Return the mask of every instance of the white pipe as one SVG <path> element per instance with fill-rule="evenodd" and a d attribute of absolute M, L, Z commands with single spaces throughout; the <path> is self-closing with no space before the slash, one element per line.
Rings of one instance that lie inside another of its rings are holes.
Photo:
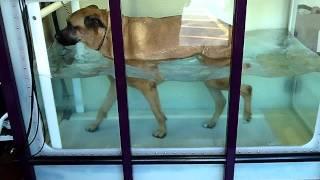
<path fill-rule="evenodd" d="M 0 133 L 1 133 L 4 120 L 8 118 L 8 113 L 5 113 L 0 119 Z"/>
<path fill-rule="evenodd" d="M 8 113 L 6 113 L 0 118 L 0 122 L 3 122 L 7 117 L 8 119 Z M 1 123 L 0 123 L 1 126 L 3 124 Z"/>
<path fill-rule="evenodd" d="M 56 2 L 45 7 L 41 9 L 41 17 L 43 18 L 55 11 L 60 8 L 63 7 L 64 4 L 70 2 L 70 0 L 66 1 Z"/>

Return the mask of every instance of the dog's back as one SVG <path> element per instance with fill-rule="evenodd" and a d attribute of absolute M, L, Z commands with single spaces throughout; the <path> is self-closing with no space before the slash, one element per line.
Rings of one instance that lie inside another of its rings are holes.
<path fill-rule="evenodd" d="M 124 17 L 123 19 L 125 54 L 127 59 L 149 60 L 169 60 L 189 57 L 194 55 L 206 53 L 208 57 L 217 55 L 221 58 L 217 52 L 220 52 L 230 50 L 230 33 L 231 26 L 228 25 L 213 19 L 186 19 L 181 16 L 172 16 L 168 17 L 162 18 L 138 17 Z M 208 49 L 213 50 L 216 54 L 207 53 Z M 222 52 L 222 57 L 225 57 L 229 56 Z"/>

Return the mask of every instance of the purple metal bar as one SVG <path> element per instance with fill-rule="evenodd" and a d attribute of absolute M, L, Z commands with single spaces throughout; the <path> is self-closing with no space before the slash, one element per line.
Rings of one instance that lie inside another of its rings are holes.
<path fill-rule="evenodd" d="M 116 84 L 119 118 L 120 130 L 121 146 L 122 154 L 123 172 L 125 180 L 133 180 L 132 171 L 132 157 L 131 152 L 130 131 L 128 113 L 127 92 L 126 73 L 124 51 L 123 42 L 122 23 L 121 4 L 120 0 L 109 0 L 110 14 L 111 23 L 112 37 L 114 57 L 115 70 Z"/>
<path fill-rule="evenodd" d="M 230 73 L 230 88 L 229 92 L 228 115 L 227 123 L 226 152 L 226 160 L 224 178 L 226 180 L 233 180 L 234 176 L 234 172 L 236 153 L 237 132 L 238 124 L 239 105 L 241 81 L 242 67 L 243 52 L 244 42 L 245 29 L 246 11 L 247 0 L 235 0 L 234 21 L 233 32 L 232 57 Z"/>
<path fill-rule="evenodd" d="M 14 144 L 16 149 L 17 157 L 22 168 L 23 169 L 24 179 L 31 180 L 35 180 L 35 174 L 34 169 L 32 165 L 28 164 L 28 159 L 31 155 L 30 150 L 28 146 L 25 127 L 22 115 L 18 93 L 11 62 L 8 45 L 7 44 L 7 40 L 5 32 L 3 19 L 2 14 L 0 8 L 0 68 L 0 80 L 2 84 L 1 87 L 2 91 L 4 94 L 5 104 L 8 112 L 10 123 L 13 130 Z"/>
<path fill-rule="evenodd" d="M 121 156 L 38 156 L 28 160 L 29 164 L 34 165 L 122 165 Z M 165 164 L 163 165 L 180 164 L 225 164 L 225 156 L 209 155 L 211 156 L 204 155 L 188 156 L 171 155 L 167 156 L 133 156 L 132 163 L 134 165 L 154 165 Z M 320 162 L 320 153 L 287 153 L 285 154 L 247 154 L 237 155 L 236 162 L 234 163 L 272 163 L 295 162 Z M 7 163 L 5 162 L 0 162 L 0 166 Z M 14 163 L 18 163 L 18 160 L 14 160 L 13 164 Z"/>

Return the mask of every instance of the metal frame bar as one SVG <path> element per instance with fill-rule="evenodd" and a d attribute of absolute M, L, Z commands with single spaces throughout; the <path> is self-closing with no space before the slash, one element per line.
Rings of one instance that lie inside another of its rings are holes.
<path fill-rule="evenodd" d="M 292 33 L 293 35 L 294 33 L 294 32 L 296 21 L 297 13 L 296 13 L 298 9 L 298 4 L 297 0 L 291 0 L 290 5 L 290 13 L 291 15 L 289 16 L 288 25 L 288 31 Z"/>
<path fill-rule="evenodd" d="M 320 31 L 319 29 L 318 36 L 318 40 L 317 43 L 318 41 L 317 46 L 317 52 L 320 53 Z"/>
<path fill-rule="evenodd" d="M 42 156 L 38 157 L 35 157 L 29 160 L 28 163 L 34 165 L 93 165 L 97 164 L 102 165 L 121 165 L 122 163 L 121 156 L 116 156 L 112 157 L 108 156 Z M 225 160 L 224 156 L 210 155 L 212 156 L 178 156 L 180 155 L 173 156 L 134 156 L 132 160 L 132 165 L 146 165 L 169 164 L 225 164 L 226 160 Z M 312 153 L 310 154 L 300 153 L 298 154 L 273 154 L 268 156 L 259 154 L 245 155 L 237 155 L 236 158 L 235 163 L 272 163 L 295 162 L 320 162 L 320 153 Z M 18 163 L 21 161 L 17 159 L 13 163 Z M 5 162 L 0 162 L 0 164 L 5 164 Z"/>
<path fill-rule="evenodd" d="M 50 156 L 52 157 L 45 156 L 36 157 L 27 162 L 30 164 L 35 165 L 93 165 L 97 164 L 106 165 L 121 165 L 122 163 L 121 156 L 115 156 L 113 157 L 107 156 Z M 226 161 L 223 155 L 219 156 L 215 155 L 207 156 L 206 155 L 200 156 L 181 156 L 177 155 L 173 156 L 136 156 L 132 157 L 132 165 L 146 165 L 169 164 L 225 164 Z M 297 154 L 279 154 L 263 155 L 259 154 L 245 155 L 237 155 L 234 163 L 272 163 L 295 162 L 320 162 L 320 153 L 313 153 L 309 154 L 299 153 Z M 18 163 L 19 159 L 14 162 Z"/>
<path fill-rule="evenodd" d="M 237 139 L 238 119 L 239 109 L 240 93 L 241 81 L 243 54 L 244 40 L 245 28 L 246 16 L 247 0 L 236 0 L 235 4 L 233 24 L 232 47 L 232 58 L 230 70 L 230 78 L 229 85 L 230 87 L 229 91 L 228 114 L 227 118 L 226 143 L 226 161 L 224 175 L 224 180 L 230 180 L 234 179 L 234 171 L 236 155 L 236 145 Z"/>
<path fill-rule="evenodd" d="M 28 159 L 31 155 L 30 149 L 28 147 L 28 141 L 26 135 L 26 131 L 21 110 L 20 104 L 19 97 L 16 85 L 16 81 L 14 75 L 8 46 L 7 41 L 2 14 L 0 9 L 0 60 L 0 80 L 2 84 L 2 92 L 4 93 L 4 97 L 8 113 L 10 117 L 10 123 L 12 127 L 15 147 L 16 147 L 17 157 L 19 160 L 19 164 L 22 165 L 23 169 L 24 178 L 28 180 L 35 180 L 35 175 L 34 168 L 28 163 Z"/>
<path fill-rule="evenodd" d="M 60 131 L 58 123 L 57 111 L 56 109 L 51 78 L 51 74 L 47 52 L 43 28 L 42 20 L 40 12 L 40 7 L 38 2 L 31 2 L 27 4 L 27 8 L 29 13 L 30 28 L 33 33 L 37 34 L 37 36 L 32 36 L 33 45 L 36 50 L 34 53 L 38 72 L 40 76 L 39 75 L 40 86 L 42 93 L 45 94 L 45 98 L 43 98 L 43 101 L 45 109 L 45 113 L 47 120 L 49 132 L 51 143 L 54 148 L 62 148 L 62 145 Z"/>
<path fill-rule="evenodd" d="M 80 78 L 75 78 L 71 80 L 72 84 L 72 88 L 74 95 L 74 97 L 75 109 L 77 113 L 83 113 L 85 110 L 84 106 L 84 102 L 82 92 L 82 85 L 81 87 L 82 82 Z M 80 9 L 80 5 L 79 0 L 71 0 L 71 11 L 74 12 Z M 78 51 L 78 49 L 75 50 Z"/>
<path fill-rule="evenodd" d="M 129 122 L 127 92 L 126 73 L 124 51 L 123 39 L 122 28 L 122 23 L 121 4 L 120 0 L 109 0 L 110 15 L 112 36 L 115 70 L 116 90 L 117 94 L 118 106 L 119 119 L 120 131 L 121 147 L 122 155 L 123 175 L 125 180 L 133 180 L 132 167 L 132 156 L 131 152 L 130 131 Z"/>
<path fill-rule="evenodd" d="M 65 4 L 61 1 L 62 2 L 56 2 L 49 5 L 41 9 L 41 17 L 43 18 L 55 11 L 60 8 L 64 6 L 62 5 Z"/>

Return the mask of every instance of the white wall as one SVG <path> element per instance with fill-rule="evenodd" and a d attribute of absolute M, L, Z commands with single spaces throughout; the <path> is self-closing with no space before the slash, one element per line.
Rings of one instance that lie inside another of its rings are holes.
<path fill-rule="evenodd" d="M 100 7 L 98 8 L 104 8 L 108 7 L 107 0 L 80 0 L 80 4 L 81 8 L 94 4 L 98 6 Z"/>
<path fill-rule="evenodd" d="M 232 22 L 233 6 L 233 1 L 231 0 L 162 0 L 122 0 L 122 8 L 123 14 L 130 16 L 148 16 L 157 17 L 175 15 L 181 14 L 184 8 L 190 7 L 195 8 L 202 8 L 207 10 L 211 12 L 219 17 L 228 21 Z M 290 0 L 270 0 L 266 1 L 262 0 L 248 0 L 247 24 L 246 25 L 248 30 L 254 29 L 267 28 L 283 28 L 287 26 L 288 15 L 290 4 Z M 97 0 L 93 1 L 87 0 L 80 0 L 82 8 L 92 4 L 97 4 L 100 8 L 104 8 L 108 7 L 106 1 L 107 0 Z"/>
<path fill-rule="evenodd" d="M 320 1 L 318 0 L 298 0 L 299 5 L 300 4 L 304 4 L 312 7 L 315 6 L 320 6 Z"/>
<path fill-rule="evenodd" d="M 269 1 L 261 0 L 248 0 L 247 13 L 247 18 L 246 29 L 249 30 L 257 29 L 274 28 L 286 28 L 288 24 L 289 10 L 290 4 L 290 0 L 267 0 Z"/>

